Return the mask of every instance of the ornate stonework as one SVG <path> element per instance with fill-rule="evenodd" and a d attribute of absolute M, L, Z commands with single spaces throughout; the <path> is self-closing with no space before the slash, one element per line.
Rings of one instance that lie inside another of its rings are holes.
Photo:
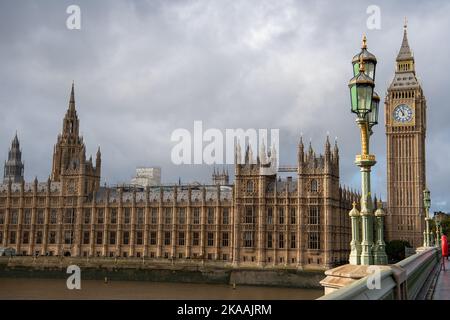
<path fill-rule="evenodd" d="M 237 266 L 302 269 L 306 268 L 325 269 L 347 262 L 349 253 L 350 229 L 348 212 L 353 201 L 357 201 L 358 195 L 339 186 L 339 153 L 337 144 L 332 148 L 327 138 L 324 155 L 316 155 L 311 146 L 306 154 L 301 140 L 298 145 L 297 170 L 294 177 L 282 180 L 277 176 L 275 153 L 263 155 L 271 160 L 270 164 L 261 164 L 259 158 L 251 161 L 252 151 L 247 149 L 244 162 L 235 165 L 235 183 L 229 185 L 227 172 L 214 172 L 214 185 L 149 186 L 144 188 L 134 186 L 100 187 L 101 158 L 99 149 L 94 166 L 92 159 L 86 159 L 83 139 L 79 134 L 79 122 L 75 107 L 73 86 L 69 106 L 63 122 L 63 128 L 54 149 L 51 177 L 46 182 L 18 183 L 11 181 L 0 185 L 0 246 L 13 248 L 20 254 L 123 257 L 145 257 L 152 259 L 186 259 L 190 261 L 215 260 L 219 265 L 230 264 Z"/>
<path fill-rule="evenodd" d="M 4 168 L 4 183 L 6 183 L 10 180 L 14 183 L 22 182 L 24 179 L 23 175 L 24 173 L 24 166 L 21 159 L 21 152 L 20 147 L 19 140 L 16 134 L 11 144 L 11 147 L 8 153 L 8 159 L 5 163 Z"/>
<path fill-rule="evenodd" d="M 408 241 L 414 247 L 422 246 L 423 240 L 424 217 L 423 196 L 423 191 L 426 185 L 425 164 L 426 111 L 426 101 L 420 84 L 416 76 L 414 59 L 408 43 L 407 30 L 405 25 L 402 45 L 396 60 L 396 71 L 392 82 L 388 89 L 385 101 L 385 120 L 387 143 L 387 192 L 388 196 L 387 227 L 387 240 L 399 239 Z"/>

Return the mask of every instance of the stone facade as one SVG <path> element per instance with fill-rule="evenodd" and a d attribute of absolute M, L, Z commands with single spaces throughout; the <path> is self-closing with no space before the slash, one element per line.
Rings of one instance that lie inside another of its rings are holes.
<path fill-rule="evenodd" d="M 215 174 L 214 185 L 149 186 L 145 188 L 120 186 L 114 187 L 100 186 L 101 156 L 99 148 L 94 165 L 92 158 L 86 159 L 84 142 L 79 133 L 79 122 L 75 106 L 74 90 L 72 85 L 69 106 L 63 122 L 63 128 L 54 148 L 52 172 L 47 182 L 14 182 L 9 180 L 0 186 L 0 246 L 14 248 L 17 253 L 27 255 L 47 255 L 125 257 L 145 257 L 149 259 L 166 259 L 213 260 L 236 266 L 301 269 L 306 268 L 325 269 L 348 261 L 350 236 L 349 210 L 353 201 L 357 201 L 359 196 L 339 186 L 339 153 L 337 144 L 332 148 L 327 138 L 324 155 L 316 155 L 311 146 L 305 153 L 302 140 L 298 145 L 298 156 L 295 177 L 281 180 L 271 164 L 261 160 L 250 161 L 251 150 L 247 149 L 245 160 L 236 162 L 234 184 L 228 184 L 228 173 Z M 263 153 L 259 156 L 274 158 Z"/>
<path fill-rule="evenodd" d="M 394 78 L 388 89 L 385 101 L 385 120 L 387 143 L 387 201 L 388 205 L 387 214 L 387 240 L 399 239 L 408 241 L 415 248 L 423 245 L 424 215 L 423 192 L 426 186 L 425 155 L 426 120 L 426 100 L 421 86 L 416 76 L 414 58 L 408 43 L 407 30 L 405 25 L 402 45 L 396 60 L 396 69 Z"/>

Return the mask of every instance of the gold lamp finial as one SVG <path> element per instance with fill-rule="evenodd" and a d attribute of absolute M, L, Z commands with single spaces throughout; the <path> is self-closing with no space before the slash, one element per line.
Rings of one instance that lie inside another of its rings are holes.
<path fill-rule="evenodd" d="M 360 66 L 359 71 L 363 73 L 365 72 L 365 70 L 364 61 L 362 55 L 360 55 L 360 59 L 359 64 Z"/>
<path fill-rule="evenodd" d="M 363 35 L 362 45 L 362 49 L 367 49 L 367 40 L 366 35 Z"/>

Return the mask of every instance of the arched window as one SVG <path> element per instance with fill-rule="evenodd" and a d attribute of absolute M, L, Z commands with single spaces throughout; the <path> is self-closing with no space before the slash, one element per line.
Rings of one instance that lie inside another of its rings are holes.
<path fill-rule="evenodd" d="M 246 207 L 244 219 L 244 223 L 249 224 L 254 223 L 255 221 L 254 216 L 254 212 L 253 207 Z"/>
<path fill-rule="evenodd" d="M 312 180 L 311 183 L 311 192 L 317 192 L 318 190 L 318 184 L 317 180 Z"/>
<path fill-rule="evenodd" d="M 253 181 L 248 181 L 247 186 L 247 192 L 253 192 L 254 190 L 254 186 Z"/>

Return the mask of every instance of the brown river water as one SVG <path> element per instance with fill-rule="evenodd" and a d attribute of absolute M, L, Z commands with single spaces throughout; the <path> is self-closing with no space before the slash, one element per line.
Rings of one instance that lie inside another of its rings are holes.
<path fill-rule="evenodd" d="M 68 290 L 66 284 L 66 279 L 40 279 L 0 278 L 0 299 L 116 299 L 169 299 L 182 300 L 186 299 L 203 300 L 213 299 L 224 300 L 234 299 L 265 300 L 275 299 L 284 300 L 311 300 L 322 296 L 324 290 L 250 286 L 238 285 L 234 290 L 231 285 L 213 284 L 164 283 L 154 282 L 122 281 L 108 281 L 108 283 L 98 280 L 81 280 L 81 290 Z"/>

